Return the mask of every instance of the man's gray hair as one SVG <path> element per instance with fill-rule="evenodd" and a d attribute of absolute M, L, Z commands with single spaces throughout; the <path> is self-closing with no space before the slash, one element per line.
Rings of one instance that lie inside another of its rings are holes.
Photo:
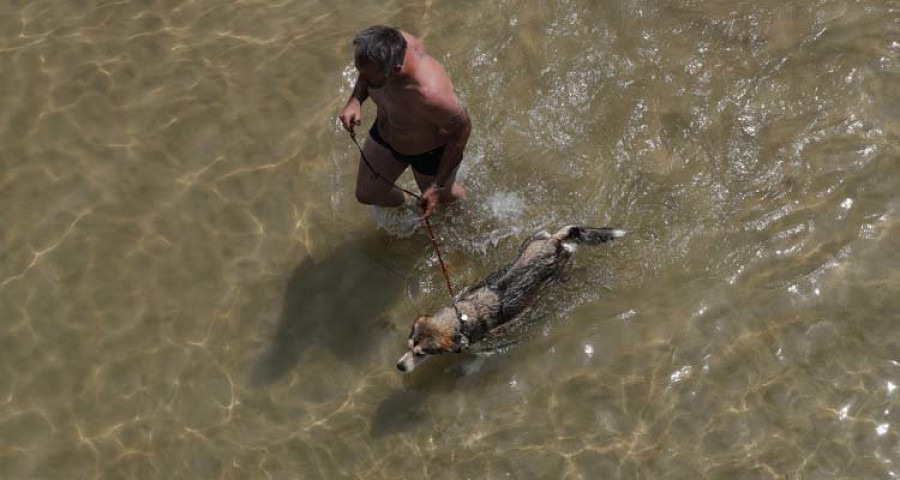
<path fill-rule="evenodd" d="M 379 66 L 383 68 L 387 77 L 395 67 L 403 64 L 407 46 L 407 42 L 398 29 L 380 25 L 375 25 L 367 28 L 357 34 L 352 42 L 355 48 L 355 59 L 358 64 L 369 64 Z"/>

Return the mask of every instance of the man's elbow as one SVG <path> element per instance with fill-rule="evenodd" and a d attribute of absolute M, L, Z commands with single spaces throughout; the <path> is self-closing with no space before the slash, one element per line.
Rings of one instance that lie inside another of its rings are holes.
<path fill-rule="evenodd" d="M 464 145 L 466 144 L 471 133 L 472 128 L 471 123 L 467 116 L 456 134 L 458 141 Z"/>
<path fill-rule="evenodd" d="M 441 129 L 441 132 L 445 137 L 448 144 L 457 144 L 462 146 L 466 145 L 472 129 L 471 123 L 467 115 L 461 115 L 454 118 L 454 120 L 451 125 Z"/>

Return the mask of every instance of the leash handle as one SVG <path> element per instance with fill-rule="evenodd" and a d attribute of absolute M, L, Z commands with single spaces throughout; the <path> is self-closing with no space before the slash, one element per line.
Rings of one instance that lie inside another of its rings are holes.
<path fill-rule="evenodd" d="M 458 308 L 448 270 L 444 262 L 439 245 L 433 231 L 429 218 L 422 216 L 427 228 L 432 246 L 438 258 L 439 262 L 452 303 L 458 319 L 463 318 Z M 368 160 L 353 131 L 349 132 L 351 138 L 358 148 L 364 162 L 372 173 L 384 182 L 397 189 L 412 196 L 417 199 L 421 199 L 421 195 L 415 193 L 398 186 L 385 178 L 378 172 L 374 168 Z"/>

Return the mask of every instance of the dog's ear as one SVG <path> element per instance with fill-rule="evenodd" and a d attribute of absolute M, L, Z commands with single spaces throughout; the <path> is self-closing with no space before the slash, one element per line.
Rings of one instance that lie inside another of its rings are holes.
<path fill-rule="evenodd" d="M 408 339 L 412 340 L 416 336 L 417 332 L 420 332 L 424 327 L 423 323 L 427 321 L 431 317 L 425 316 L 418 316 L 414 321 L 410 330 Z"/>
<path fill-rule="evenodd" d="M 436 333 L 429 341 L 431 349 L 432 349 L 437 353 L 458 353 L 460 348 L 460 337 L 458 333 L 444 330 Z"/>

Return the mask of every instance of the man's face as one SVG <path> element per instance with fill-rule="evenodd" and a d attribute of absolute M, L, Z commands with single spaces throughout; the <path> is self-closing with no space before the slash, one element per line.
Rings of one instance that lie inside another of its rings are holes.
<path fill-rule="evenodd" d="M 374 89 L 382 88 L 386 83 L 388 78 L 385 74 L 385 70 L 382 66 L 366 62 L 356 62 L 356 67 L 359 73 L 360 78 L 365 81 L 369 88 Z"/>

